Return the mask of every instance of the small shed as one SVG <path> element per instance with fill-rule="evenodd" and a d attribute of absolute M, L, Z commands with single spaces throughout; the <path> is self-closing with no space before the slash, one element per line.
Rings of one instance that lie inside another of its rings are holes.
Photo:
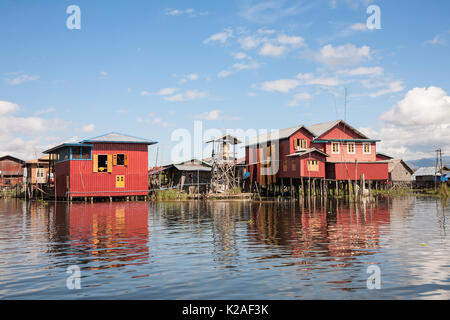
<path fill-rule="evenodd" d="M 413 178 L 415 188 L 416 187 L 422 188 L 426 188 L 433 187 L 435 182 L 435 181 L 439 183 L 441 175 L 440 173 L 436 173 L 436 168 L 434 167 L 422 167 L 418 169 L 417 169 L 412 176 Z"/>
<path fill-rule="evenodd" d="M 391 182 L 393 187 L 410 187 L 412 182 L 412 176 L 414 171 L 406 162 L 401 159 L 393 159 L 388 161 L 389 179 Z"/>
<path fill-rule="evenodd" d="M 175 187 L 181 190 L 186 190 L 190 193 L 200 193 L 207 192 L 211 182 L 211 177 L 212 165 L 206 162 L 198 159 L 193 159 L 179 163 L 166 165 L 165 167 L 170 189 Z"/>

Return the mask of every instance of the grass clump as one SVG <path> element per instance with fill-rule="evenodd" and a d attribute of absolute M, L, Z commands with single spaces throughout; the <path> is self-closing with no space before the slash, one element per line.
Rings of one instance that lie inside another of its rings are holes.
<path fill-rule="evenodd" d="M 178 200 L 185 200 L 189 197 L 188 196 L 185 192 L 180 192 L 179 190 L 175 189 L 168 189 L 166 190 L 156 190 L 156 200 L 159 201 Z"/>

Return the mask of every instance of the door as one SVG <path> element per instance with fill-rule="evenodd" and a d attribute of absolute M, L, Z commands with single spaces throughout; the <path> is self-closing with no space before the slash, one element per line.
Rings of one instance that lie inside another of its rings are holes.
<path fill-rule="evenodd" d="M 125 186 L 125 176 L 123 175 L 117 175 L 116 178 L 116 188 L 124 188 Z"/>

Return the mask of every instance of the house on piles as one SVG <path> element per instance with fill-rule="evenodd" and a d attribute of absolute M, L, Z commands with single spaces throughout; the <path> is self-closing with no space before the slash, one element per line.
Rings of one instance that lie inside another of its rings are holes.
<path fill-rule="evenodd" d="M 280 130 L 275 134 L 268 133 L 257 137 L 245 145 L 246 161 L 251 182 L 255 181 L 264 186 L 274 184 L 282 185 L 288 183 L 297 185 L 305 179 L 322 179 L 349 181 L 359 180 L 363 173 L 366 181 L 381 181 L 386 182 L 388 178 L 388 162 L 381 160 L 377 161 L 376 154 L 376 143 L 380 140 L 375 140 L 368 137 L 342 120 L 338 120 L 307 126 L 302 125 Z"/>
<path fill-rule="evenodd" d="M 14 187 L 22 184 L 23 180 L 23 165 L 24 161 L 10 155 L 7 155 L 0 157 L 0 188 L 5 188 Z"/>
<path fill-rule="evenodd" d="M 148 175 L 148 146 L 158 142 L 113 132 L 97 137 L 84 140 L 78 143 L 65 143 L 44 151 L 50 158 L 50 164 L 54 173 L 55 196 L 69 198 L 92 197 L 115 197 L 144 196 L 148 195 L 149 186 Z"/>

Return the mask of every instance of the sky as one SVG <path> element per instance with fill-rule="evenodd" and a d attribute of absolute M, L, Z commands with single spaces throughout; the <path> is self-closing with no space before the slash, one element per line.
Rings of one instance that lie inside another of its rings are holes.
<path fill-rule="evenodd" d="M 342 119 L 372 138 L 382 140 L 377 147 L 377 151 L 408 160 L 434 156 L 436 148 L 441 148 L 444 155 L 450 155 L 450 1 L 374 1 L 366 0 L 270 1 L 101 1 L 74 0 L 68 1 L 24 1 L 1 0 L 0 8 L 0 156 L 8 154 L 27 160 L 41 156 L 44 150 L 63 142 L 73 142 L 111 132 L 117 132 L 159 141 L 149 149 L 150 166 L 171 163 L 176 148 L 190 134 L 192 150 L 196 141 L 206 141 L 208 136 L 229 130 L 243 133 L 240 140 L 247 140 L 252 133 Z M 374 13 L 366 10 L 374 4 L 379 8 L 380 28 L 369 29 L 367 21 Z M 204 143 L 194 155 L 210 157 L 210 150 Z M 67 8 L 75 4 L 80 10 L 79 20 L 72 16 L 75 12 Z"/>

